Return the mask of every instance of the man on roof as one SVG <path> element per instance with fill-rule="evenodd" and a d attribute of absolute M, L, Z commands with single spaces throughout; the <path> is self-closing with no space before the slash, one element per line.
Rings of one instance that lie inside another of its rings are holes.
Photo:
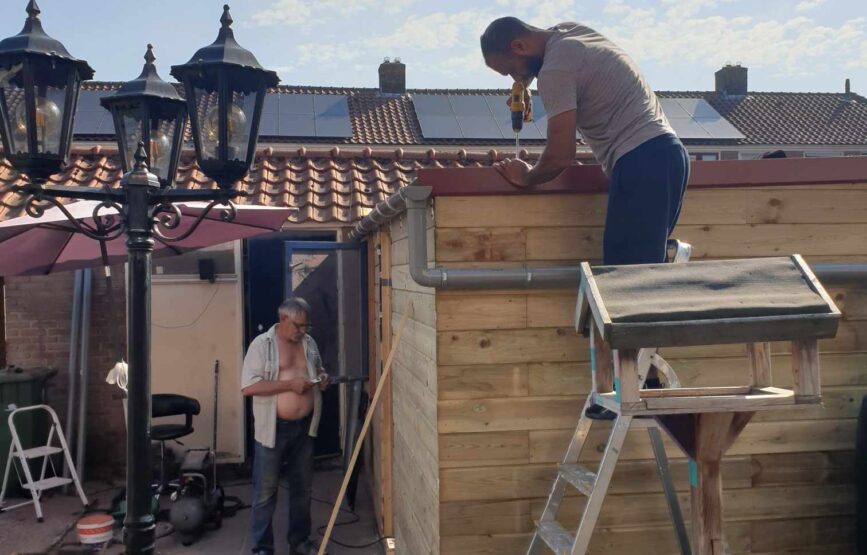
<path fill-rule="evenodd" d="M 665 261 L 667 240 L 677 222 L 689 175 L 689 156 L 663 113 L 660 102 L 635 63 L 621 48 L 595 30 L 578 23 L 561 23 L 549 29 L 536 28 L 514 17 L 504 17 L 491 22 L 481 37 L 481 48 L 486 63 L 491 69 L 528 87 L 535 78 L 547 117 L 547 144 L 536 165 L 532 166 L 519 159 L 506 159 L 495 166 L 512 185 L 528 189 L 553 179 L 576 160 L 576 128 L 609 178 L 609 194 L 603 241 L 603 263 L 607 265 L 657 263 Z M 588 415 L 600 418 L 612 418 L 613 414 L 595 406 L 588 409 Z M 659 379 L 649 376 L 647 386 L 656 387 Z"/>

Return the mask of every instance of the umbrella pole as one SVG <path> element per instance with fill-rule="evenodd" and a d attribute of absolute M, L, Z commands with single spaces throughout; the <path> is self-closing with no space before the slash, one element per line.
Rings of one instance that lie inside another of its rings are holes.
<path fill-rule="evenodd" d="M 106 294 L 108 302 L 109 313 L 112 318 L 115 314 L 116 305 L 111 272 L 107 251 L 106 241 L 100 239 L 99 243 L 104 272 L 104 278 L 106 286 Z M 116 326 L 109 326 L 111 338 L 112 346 L 115 352 L 115 357 L 116 361 L 124 361 L 123 350 L 118 332 Z"/>

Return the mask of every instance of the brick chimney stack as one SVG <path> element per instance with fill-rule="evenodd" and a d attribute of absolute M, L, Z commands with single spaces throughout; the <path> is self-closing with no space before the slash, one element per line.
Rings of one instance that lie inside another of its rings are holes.
<path fill-rule="evenodd" d="M 406 91 L 406 67 L 400 60 L 400 58 L 395 58 L 393 62 L 389 58 L 385 58 L 383 62 L 379 67 L 379 89 L 381 94 L 404 94 Z"/>
<path fill-rule="evenodd" d="M 715 91 L 720 94 L 731 96 L 742 96 L 747 94 L 748 90 L 748 69 L 738 64 L 735 65 L 727 64 L 715 73 Z"/>

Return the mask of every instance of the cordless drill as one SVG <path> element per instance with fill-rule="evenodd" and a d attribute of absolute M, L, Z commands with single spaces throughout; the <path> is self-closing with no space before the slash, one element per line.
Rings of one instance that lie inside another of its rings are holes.
<path fill-rule="evenodd" d="M 523 123 L 532 121 L 532 104 L 529 99 L 530 95 L 529 91 L 522 81 L 515 81 L 512 86 L 510 96 L 510 105 L 512 128 L 516 136 L 516 147 L 515 156 L 519 159 L 519 135 L 523 127 Z"/>

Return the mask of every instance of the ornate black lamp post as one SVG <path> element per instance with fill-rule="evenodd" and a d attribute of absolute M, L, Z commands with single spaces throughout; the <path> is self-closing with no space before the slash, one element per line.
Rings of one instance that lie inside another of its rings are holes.
<path fill-rule="evenodd" d="M 276 73 L 263 69 L 252 54 L 238 45 L 232 34 L 229 7 L 225 5 L 217 41 L 199 50 L 187 64 L 173 67 L 172 74 L 182 82 L 186 91 L 185 104 L 172 86 L 157 77 L 150 45 L 142 75 L 120 88 L 115 95 L 101 102 L 112 112 L 125 175 L 118 190 L 46 184 L 48 177 L 62 169 L 70 150 L 74 113 L 81 81 L 92 78 L 93 70 L 84 62 L 71 57 L 61 43 L 47 36 L 42 29 L 35 0 L 30 0 L 27 8 L 28 18 L 20 34 L 0 42 L 0 131 L 6 156 L 12 165 L 32 180 L 16 189 L 28 214 L 39 218 L 47 206 L 56 206 L 87 236 L 105 242 L 126 233 L 128 252 L 128 360 L 127 513 L 123 526 L 127 554 L 153 554 L 155 521 L 150 513 L 151 500 L 150 435 L 150 344 L 151 260 L 155 234 L 164 243 L 188 238 L 209 211 L 219 205 L 224 220 L 233 220 L 235 212 L 231 200 L 243 194 L 232 186 L 248 172 L 255 153 L 259 122 L 266 88 L 278 84 Z M 220 187 L 212 190 L 178 190 L 172 188 L 188 111 L 190 115 L 198 164 Z M 174 203 L 194 200 L 210 202 L 207 208 L 184 233 L 171 233 L 181 224 L 181 211 Z M 59 199 L 83 199 L 99 201 L 90 224 L 74 220 Z"/>

